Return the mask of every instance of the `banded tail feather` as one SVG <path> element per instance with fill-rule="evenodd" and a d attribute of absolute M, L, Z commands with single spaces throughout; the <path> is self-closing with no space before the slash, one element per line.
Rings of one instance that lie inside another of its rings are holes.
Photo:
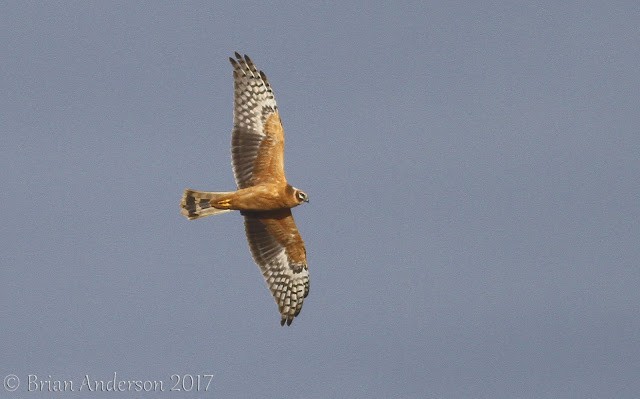
<path fill-rule="evenodd" d="M 206 192 L 188 189 L 185 189 L 181 202 L 181 214 L 190 220 L 194 220 L 199 218 L 230 212 L 230 209 L 220 209 L 213 207 L 212 202 L 215 202 L 220 197 L 232 194 L 232 192 Z"/>

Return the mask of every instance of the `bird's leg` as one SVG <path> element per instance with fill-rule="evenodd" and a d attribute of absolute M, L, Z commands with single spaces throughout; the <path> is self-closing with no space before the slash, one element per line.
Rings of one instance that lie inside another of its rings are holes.
<path fill-rule="evenodd" d="M 226 199 L 218 201 L 214 204 L 216 208 L 222 209 L 226 209 L 230 208 L 231 204 L 231 200 L 229 199 Z"/>

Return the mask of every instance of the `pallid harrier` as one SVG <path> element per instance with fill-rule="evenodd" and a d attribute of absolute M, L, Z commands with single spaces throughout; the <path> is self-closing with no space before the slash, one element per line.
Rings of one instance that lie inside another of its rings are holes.
<path fill-rule="evenodd" d="M 257 69 L 249 57 L 235 53 L 236 59 L 230 58 L 234 71 L 234 121 L 232 135 L 232 166 L 238 190 L 233 192 L 205 192 L 186 189 L 181 200 L 181 214 L 191 220 L 237 210 L 244 216 L 246 234 L 254 260 L 258 264 L 279 308 L 281 315 L 281 325 L 290 325 L 301 310 L 303 302 L 309 291 L 309 280 L 305 246 L 296 226 L 290 209 L 308 200 L 307 194 L 287 184 L 284 169 L 284 133 L 273 92 L 265 74 Z"/>

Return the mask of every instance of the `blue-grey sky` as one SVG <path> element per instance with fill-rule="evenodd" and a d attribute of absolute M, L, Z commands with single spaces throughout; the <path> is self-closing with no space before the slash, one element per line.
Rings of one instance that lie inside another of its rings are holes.
<path fill-rule="evenodd" d="M 640 394 L 640 204 L 640 8 L 636 2 L 333 2 L 238 2 L 6 2 L 0 13 L 0 227 L 0 350 L 2 379 L 13 373 L 22 383 L 14 393 L 1 386 L 1 398 L 52 397 L 49 392 L 29 392 L 28 378 L 74 381 L 75 390 L 55 397 L 447 398 L 633 398 Z M 180 216 L 178 204 L 184 187 L 224 192 L 234 188 L 229 151 L 232 122 L 232 74 L 228 58 L 235 50 L 249 54 L 273 85 L 287 135 L 286 168 L 289 181 L 309 194 L 311 202 L 293 211 L 307 247 L 312 290 L 293 326 L 281 328 L 277 308 L 249 252 L 240 215 L 228 214 L 191 222 Z M 118 380 L 164 380 L 164 394 L 77 392 L 84 378 L 112 380 L 115 371 Z M 214 375 L 207 392 L 170 392 L 172 375 Z"/>

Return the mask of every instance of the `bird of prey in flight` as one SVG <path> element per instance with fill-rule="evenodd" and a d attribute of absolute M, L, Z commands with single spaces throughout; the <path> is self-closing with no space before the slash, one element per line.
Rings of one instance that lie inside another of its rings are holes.
<path fill-rule="evenodd" d="M 284 164 L 284 131 L 272 89 L 265 74 L 257 68 L 249 57 L 235 53 L 235 58 L 229 58 L 233 67 L 234 87 L 234 113 L 231 145 L 232 167 L 237 187 L 237 191 L 223 192 L 209 192 L 186 189 L 181 200 L 181 214 L 191 220 L 238 210 L 244 218 L 245 230 L 251 252 L 278 306 L 281 317 L 281 325 L 290 325 L 295 317 L 300 313 L 304 299 L 309 294 L 309 276 L 304 243 L 294 221 L 291 209 L 309 200 L 306 193 L 290 185 L 285 177 Z"/>

